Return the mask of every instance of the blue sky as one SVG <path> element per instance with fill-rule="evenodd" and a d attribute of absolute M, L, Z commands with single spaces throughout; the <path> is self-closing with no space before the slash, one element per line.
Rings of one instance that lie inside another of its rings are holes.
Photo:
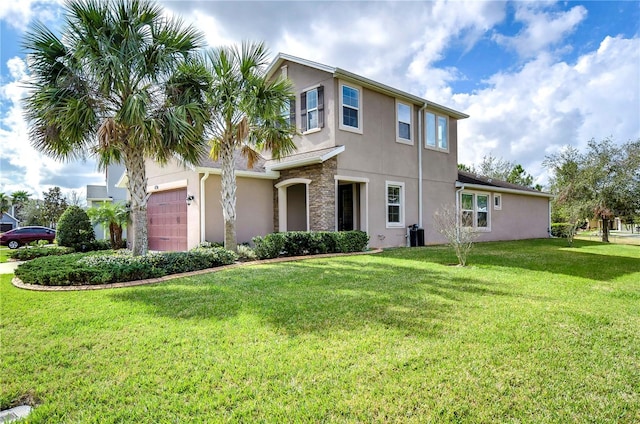
<path fill-rule="evenodd" d="M 273 2 L 162 1 L 167 14 L 179 16 L 205 33 L 208 44 L 214 46 L 249 40 L 264 40 L 275 54 L 279 51 L 349 70 L 469 114 L 470 118 L 459 123 L 459 163 L 477 164 L 488 154 L 521 164 L 544 185 L 548 177 L 541 164 L 546 155 L 557 152 L 568 144 L 582 149 L 591 138 L 600 139 L 611 136 L 619 143 L 640 137 L 640 1 L 571 1 L 501 2 L 497 1 L 369 2 Z M 7 193 L 24 188 L 40 198 L 43 191 L 58 184 L 67 194 L 74 190 L 83 196 L 85 184 L 102 184 L 104 177 L 96 171 L 94 162 L 58 163 L 35 152 L 30 146 L 19 100 L 26 93 L 23 82 L 28 73 L 20 46 L 25 30 L 37 19 L 57 31 L 63 18 L 62 1 L 11 0 L 0 3 L 0 191 Z"/>

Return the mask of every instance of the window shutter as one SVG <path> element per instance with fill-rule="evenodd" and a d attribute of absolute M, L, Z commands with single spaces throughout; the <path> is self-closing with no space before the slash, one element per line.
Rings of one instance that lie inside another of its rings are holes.
<path fill-rule="evenodd" d="M 295 98 L 291 98 L 289 102 L 290 113 L 289 118 L 289 124 L 295 127 L 296 121 L 296 103 Z"/>
<path fill-rule="evenodd" d="M 306 92 L 302 92 L 300 96 L 301 108 L 301 128 L 302 132 L 308 131 L 307 130 L 307 119 L 306 98 Z"/>
<path fill-rule="evenodd" d="M 323 86 L 318 86 L 317 90 L 318 96 L 318 127 L 323 129 L 324 125 L 324 103 Z"/>

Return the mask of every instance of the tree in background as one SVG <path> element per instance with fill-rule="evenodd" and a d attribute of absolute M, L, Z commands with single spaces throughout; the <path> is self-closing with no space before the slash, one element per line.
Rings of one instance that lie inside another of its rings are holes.
<path fill-rule="evenodd" d="M 4 192 L 0 192 L 0 214 L 4 213 L 9 211 L 11 204 L 10 197 L 5 194 Z"/>
<path fill-rule="evenodd" d="M 21 225 L 30 226 L 36 225 L 41 226 L 46 226 L 51 224 L 47 223 L 43 215 L 43 204 L 42 200 L 36 199 L 31 199 L 25 203 L 21 211 Z"/>
<path fill-rule="evenodd" d="M 56 224 L 68 206 L 66 199 L 62 194 L 60 187 L 56 187 L 50 188 L 47 192 L 43 192 L 44 200 L 41 210 L 42 218 L 48 227 L 55 228 Z"/>
<path fill-rule="evenodd" d="M 28 54 L 31 92 L 25 100 L 24 107 L 30 126 L 30 141 L 36 149 L 58 160 L 71 160 L 89 155 L 94 155 L 101 170 L 114 163 L 123 163 L 127 171 L 133 230 L 129 235 L 134 256 L 144 254 L 148 251 L 147 228 L 147 181 L 144 161 L 152 159 L 162 164 L 177 156 L 185 163 L 196 163 L 207 149 L 202 133 L 207 111 L 202 105 L 202 88 L 211 77 L 201 65 L 190 60 L 191 55 L 204 44 L 204 36 L 192 27 L 185 27 L 180 20 L 168 17 L 160 6 L 143 0 L 71 0 L 65 3 L 66 20 L 61 31 L 64 36 L 60 38 L 42 24 L 37 24 L 26 34 L 23 45 Z"/>
<path fill-rule="evenodd" d="M 27 191 L 23 190 L 12 192 L 11 197 L 11 202 L 13 206 L 14 212 L 14 217 L 20 221 L 20 222 L 24 221 L 23 212 L 24 207 L 28 203 L 30 199 L 30 195 Z"/>
<path fill-rule="evenodd" d="M 127 224 L 129 216 L 129 209 L 122 203 L 103 202 L 99 207 L 94 207 L 87 210 L 87 213 L 93 224 L 100 224 L 109 229 L 111 247 L 113 250 L 125 247 L 122 238 L 123 230 Z"/>
<path fill-rule="evenodd" d="M 632 216 L 640 213 L 640 140 L 630 141 L 620 146 L 615 145 L 609 137 L 600 141 L 590 140 L 586 152 L 582 153 L 570 146 L 560 153 L 546 157 L 544 164 L 552 173 L 551 184 L 552 191 L 556 196 L 553 205 L 569 223 L 593 217 L 602 222 L 602 242 L 608 242 L 609 228 L 609 221 L 616 216 Z"/>
<path fill-rule="evenodd" d="M 444 236 L 448 244 L 454 251 L 458 260 L 459 266 L 466 266 L 468 254 L 479 234 L 472 227 L 461 225 L 462 218 L 458 209 L 453 205 L 444 205 L 434 213 L 434 219 L 437 231 Z"/>
<path fill-rule="evenodd" d="M 526 172 L 522 165 L 507 161 L 501 158 L 497 158 L 491 154 L 484 156 L 482 161 L 477 168 L 463 164 L 458 164 L 458 169 L 464 171 L 473 173 L 485 177 L 504 181 L 535 189 L 541 191 L 543 187 L 539 184 L 534 184 L 534 177 L 530 174 Z"/>
<path fill-rule="evenodd" d="M 210 119 L 206 128 L 211 139 L 211 157 L 221 161 L 221 190 L 224 224 L 224 248 L 237 251 L 236 220 L 236 178 L 234 169 L 236 152 L 247 158 L 250 168 L 258 160 L 260 151 L 268 150 L 275 159 L 293 152 L 295 148 L 292 138 L 296 130 L 282 113 L 288 105 L 293 95 L 291 81 L 281 78 L 267 80 L 265 73 L 266 66 L 269 62 L 269 53 L 263 43 L 243 43 L 241 48 L 233 47 L 220 48 L 208 52 L 206 59 L 214 80 L 208 95 Z"/>

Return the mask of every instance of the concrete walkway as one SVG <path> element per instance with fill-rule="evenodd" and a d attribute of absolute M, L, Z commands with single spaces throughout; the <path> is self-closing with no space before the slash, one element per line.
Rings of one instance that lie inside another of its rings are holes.
<path fill-rule="evenodd" d="M 23 261 L 9 261 L 4 263 L 0 263 L 0 274 L 13 274 L 17 266 L 23 263 Z"/>

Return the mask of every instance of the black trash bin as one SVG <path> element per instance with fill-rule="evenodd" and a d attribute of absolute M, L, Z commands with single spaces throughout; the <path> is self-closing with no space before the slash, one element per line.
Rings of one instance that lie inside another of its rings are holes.
<path fill-rule="evenodd" d="M 416 230 L 417 234 L 417 246 L 423 246 L 425 245 L 424 234 L 424 230 L 423 228 L 419 228 Z"/>
<path fill-rule="evenodd" d="M 419 231 L 418 226 L 419 225 L 416 224 L 409 226 L 409 235 L 410 247 L 416 247 L 420 245 L 419 242 Z M 424 240 L 424 233 L 422 236 L 423 240 Z"/>

